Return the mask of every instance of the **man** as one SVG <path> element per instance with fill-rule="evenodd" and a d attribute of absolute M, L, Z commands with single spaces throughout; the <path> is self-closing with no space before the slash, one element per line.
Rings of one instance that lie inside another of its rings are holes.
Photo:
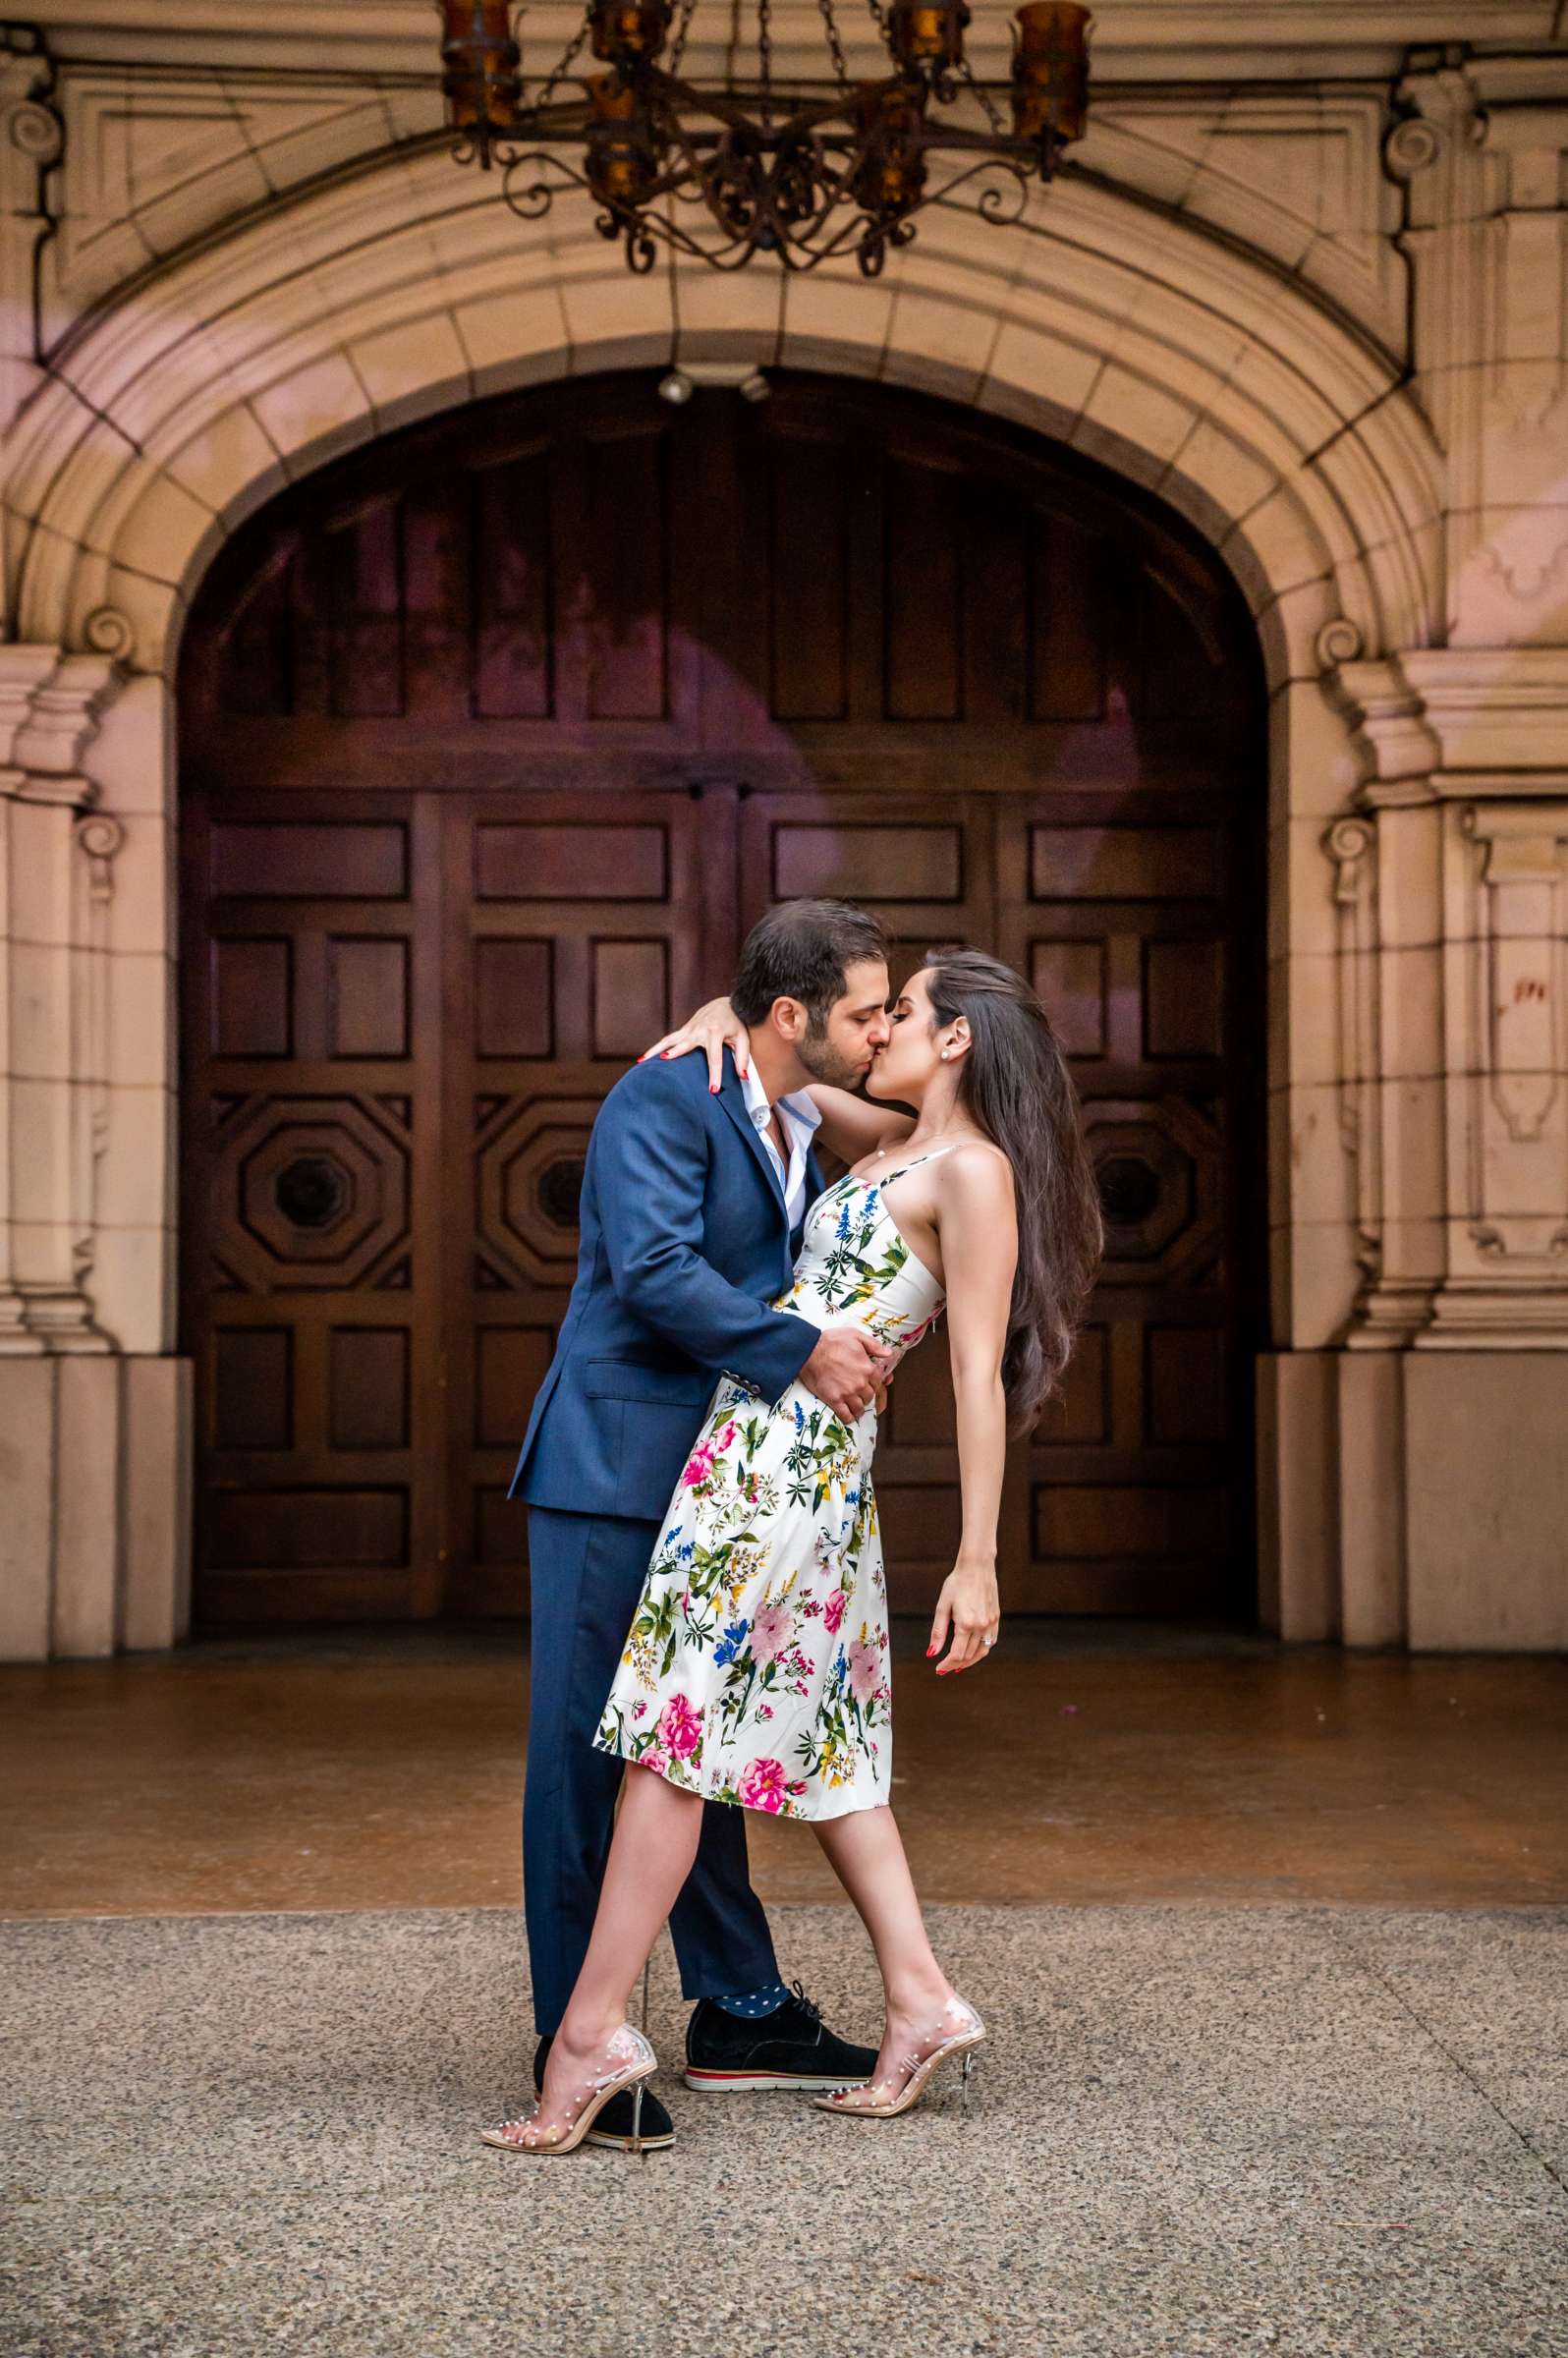
<path fill-rule="evenodd" d="M 797 900 L 769 913 L 746 940 L 731 996 L 741 1020 L 762 1032 L 744 1078 L 727 1052 L 717 1087 L 700 1057 L 640 1063 L 610 1090 L 592 1128 L 581 1198 L 579 1269 L 555 1355 L 535 1402 L 510 1491 L 528 1501 L 532 1612 L 530 1738 L 524 1819 L 525 1901 L 538 2034 L 534 2086 L 588 1944 L 623 1768 L 591 1742 L 669 1501 L 719 1375 L 729 1373 L 773 1401 L 798 1376 L 841 1416 L 857 1416 L 890 1361 L 862 1333 L 828 1332 L 766 1305 L 788 1286 L 806 1209 L 822 1184 L 811 1147 L 818 1118 L 806 1084 L 858 1085 L 888 1034 L 886 941 L 875 919 L 841 902 Z M 803 1991 L 783 1988 L 764 1912 L 750 1882 L 743 1812 L 707 1803 L 697 1861 L 670 1920 L 684 1995 L 699 2001 L 688 2025 L 686 2084 L 710 2091 L 836 2086 L 869 2077 L 876 2052 L 836 2039 Z M 601 2112 L 592 2141 L 625 2146 L 631 2135 L 629 2093 Z M 644 2092 L 643 2143 L 673 2143 L 668 2112 Z"/>

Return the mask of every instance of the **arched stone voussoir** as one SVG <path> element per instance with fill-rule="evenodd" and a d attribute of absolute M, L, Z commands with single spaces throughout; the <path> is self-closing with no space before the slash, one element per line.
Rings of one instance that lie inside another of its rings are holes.
<path fill-rule="evenodd" d="M 475 396 L 472 365 L 451 311 L 443 306 L 419 317 L 386 323 L 348 339 L 345 354 L 370 401 L 377 432 L 385 432 L 436 412 L 464 404 Z"/>
<path fill-rule="evenodd" d="M 1278 594 L 1254 618 L 1263 658 L 1266 688 L 1271 698 L 1294 681 L 1319 684 L 1322 668 L 1320 641 L 1323 630 L 1345 616 L 1346 587 L 1331 576 L 1324 576 Z M 1351 590 L 1353 604 L 1358 593 Z"/>
<path fill-rule="evenodd" d="M 782 323 L 776 355 L 781 364 L 806 368 L 835 368 L 848 376 L 874 377 L 883 365 L 894 300 L 893 290 L 886 280 L 865 281 L 857 271 L 834 268 L 789 278 L 783 289 Z"/>

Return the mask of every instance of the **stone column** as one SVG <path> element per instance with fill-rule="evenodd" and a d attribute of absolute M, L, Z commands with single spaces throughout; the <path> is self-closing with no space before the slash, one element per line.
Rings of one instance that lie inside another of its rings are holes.
<path fill-rule="evenodd" d="M 188 1610 L 189 1367 L 101 1319 L 93 1297 L 104 1161 L 116 1119 L 112 1046 L 117 958 L 113 927 L 116 860 L 134 827 L 154 832 L 162 818 L 123 819 L 105 809 L 82 758 L 125 680 L 114 655 L 0 645 L 0 997 L 6 1054 L 0 1061 L 0 1659 L 105 1655 L 122 1646 L 169 1646 L 183 1633 Z"/>
<path fill-rule="evenodd" d="M 34 275 L 38 246 L 49 228 L 43 197 L 43 176 L 61 153 L 61 122 L 47 101 L 53 73 L 48 59 L 36 51 L 0 46 L 0 433 L 8 427 L 41 374 L 34 346 Z"/>
<path fill-rule="evenodd" d="M 1369 777 L 1323 837 L 1341 921 L 1338 998 L 1344 1143 L 1351 1153 L 1365 1279 L 1345 1324 L 1337 1391 L 1340 1624 L 1349 1642 L 1556 1648 L 1568 1637 L 1568 649 L 1454 650 L 1414 650 L 1395 662 L 1340 665 L 1329 684 L 1357 722 Z"/>
<path fill-rule="evenodd" d="M 1568 906 L 1568 800 L 1460 802 L 1450 810 L 1445 849 L 1452 916 L 1445 950 L 1448 972 L 1445 1010 L 1455 1098 L 1449 1125 L 1447 1276 L 1433 1306 L 1431 1328 L 1417 1339 L 1428 1348 L 1568 1348 L 1568 1040 L 1564 1034 Z"/>
<path fill-rule="evenodd" d="M 0 648 L 0 679 L 28 697 L 0 774 L 0 934 L 7 971 L 7 1048 L 0 1131 L 6 1142 L 6 1169 L 0 1181 L 7 1232 L 0 1287 L 0 1354 L 105 1353 L 112 1347 L 93 1319 L 84 1281 L 92 1260 L 94 1168 L 101 1146 L 107 1040 L 102 909 L 109 890 L 109 864 L 124 835 L 113 818 L 89 819 L 96 791 L 79 769 L 80 756 L 115 680 L 111 658 L 28 647 Z"/>

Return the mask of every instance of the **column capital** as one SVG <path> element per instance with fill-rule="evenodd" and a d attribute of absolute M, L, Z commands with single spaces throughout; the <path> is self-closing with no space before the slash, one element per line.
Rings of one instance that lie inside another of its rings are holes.
<path fill-rule="evenodd" d="M 59 664 L 61 651 L 55 645 L 0 644 L 0 769 L 8 768 L 14 763 L 16 739 L 30 718 L 34 693 L 46 683 Z"/>
<path fill-rule="evenodd" d="M 1425 781 L 1440 760 L 1440 747 L 1426 724 L 1422 697 L 1406 676 L 1398 656 L 1326 661 L 1321 676 L 1325 695 L 1351 725 L 1364 770 L 1364 786 Z M 1324 652 L 1332 656 L 1336 646 L 1325 640 Z"/>
<path fill-rule="evenodd" d="M 1368 806 L 1426 799 L 1558 796 L 1568 789 L 1568 646 L 1412 648 L 1378 660 L 1326 660 L 1321 675 L 1324 693 L 1353 729 L 1366 772 L 1357 800 Z"/>
<path fill-rule="evenodd" d="M 60 652 L 48 678 L 31 688 L 28 712 L 12 740 L 10 760 L 39 777 L 65 778 L 79 771 L 84 751 L 96 732 L 100 713 L 122 683 L 123 671 L 113 654 Z"/>

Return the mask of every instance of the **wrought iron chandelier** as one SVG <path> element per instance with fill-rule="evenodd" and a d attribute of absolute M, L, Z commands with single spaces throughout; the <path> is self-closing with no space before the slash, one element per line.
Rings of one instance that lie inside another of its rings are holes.
<path fill-rule="evenodd" d="M 703 85 L 681 75 L 697 0 L 592 0 L 564 53 L 536 84 L 526 81 L 513 0 L 441 0 L 443 81 L 458 161 L 501 167 L 505 200 L 522 219 L 539 218 L 562 189 L 586 190 L 600 205 L 594 224 L 639 275 L 652 269 L 660 247 L 728 271 L 764 253 L 798 272 L 853 251 L 864 275 L 877 276 L 889 252 L 913 241 L 915 216 L 932 202 L 967 201 L 989 223 L 1020 218 L 1033 181 L 1049 182 L 1069 142 L 1083 137 L 1087 112 L 1089 9 L 1060 0 L 1029 0 L 1015 12 L 1011 84 L 995 90 L 976 80 L 963 54 L 970 7 L 951 0 L 868 0 L 889 72 L 878 81 L 852 80 L 831 0 L 819 0 L 828 73 L 817 83 L 776 82 L 768 0 L 757 0 L 756 77 Z M 974 101 L 967 124 L 948 113 L 963 94 Z M 586 47 L 594 67 L 579 68 Z"/>

